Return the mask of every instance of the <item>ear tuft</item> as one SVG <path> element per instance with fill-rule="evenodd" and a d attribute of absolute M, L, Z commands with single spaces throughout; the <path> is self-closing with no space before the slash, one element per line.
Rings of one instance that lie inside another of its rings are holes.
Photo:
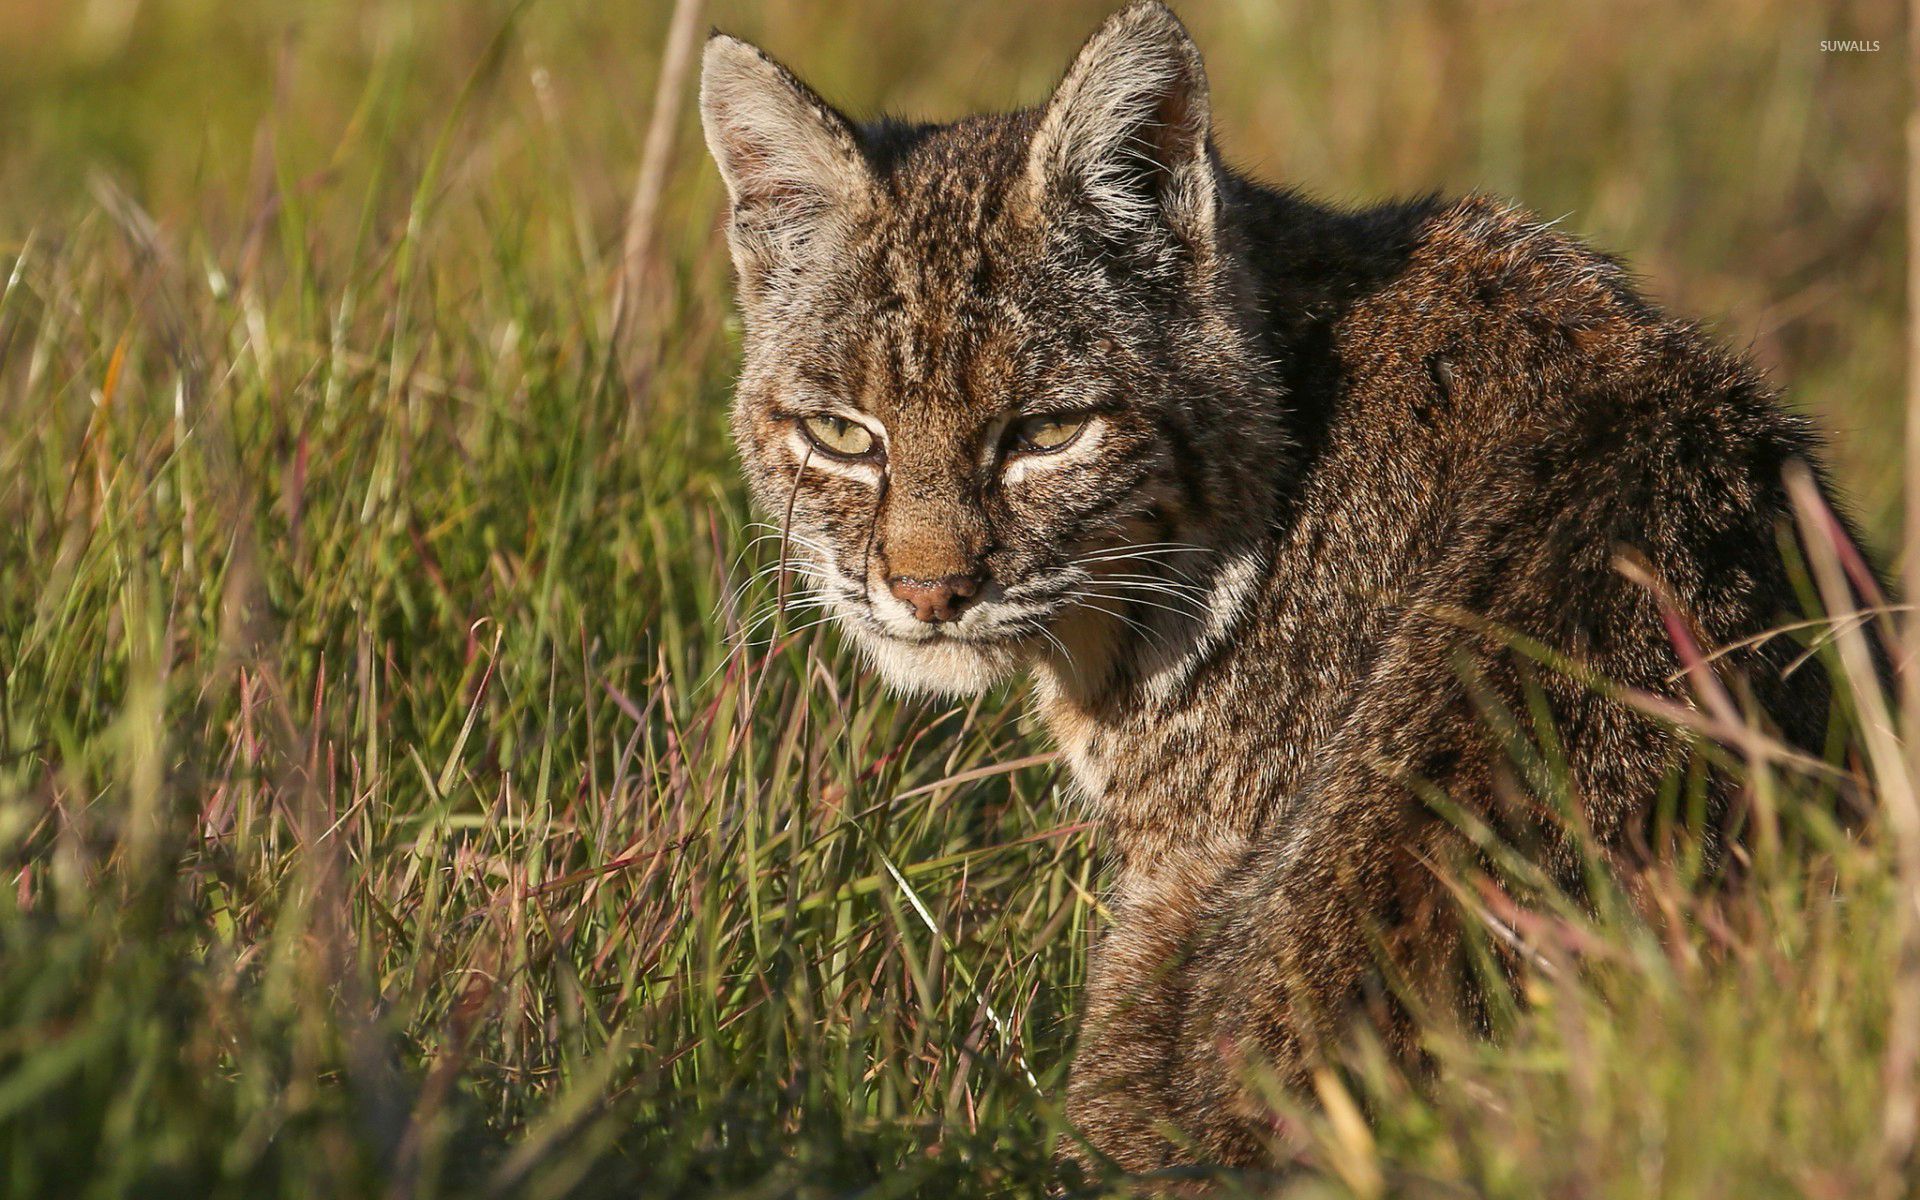
<path fill-rule="evenodd" d="M 841 219 L 869 193 L 871 180 L 852 124 L 778 62 L 747 42 L 717 32 L 708 38 L 703 56 L 700 107 L 707 143 L 728 189 L 731 209 L 730 233 L 737 267 L 749 279 L 776 267 L 793 265 L 831 237 Z"/>
<path fill-rule="evenodd" d="M 1084 45 L 1046 107 L 1029 153 L 1029 179 L 1043 212 L 1058 211 L 1062 204 L 1082 210 L 1104 236 L 1135 243 L 1166 232 L 1195 247 L 1211 244 L 1216 191 L 1209 148 L 1210 116 L 1205 68 L 1198 50 L 1179 19 L 1159 0 L 1140 0 L 1112 16 Z"/>

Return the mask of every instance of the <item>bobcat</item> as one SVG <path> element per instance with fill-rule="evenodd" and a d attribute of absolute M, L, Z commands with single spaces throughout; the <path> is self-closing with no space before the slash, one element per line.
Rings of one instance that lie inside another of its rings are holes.
<path fill-rule="evenodd" d="M 716 33 L 705 48 L 700 109 L 726 189 L 746 348 L 731 420 L 755 502 L 790 528 L 795 562 L 883 678 L 905 692 L 975 693 L 1022 671 L 1113 856 L 1110 921 L 1097 942 L 1067 1103 L 1087 1145 L 1125 1169 L 1262 1161 L 1274 1131 L 1249 1083 L 1256 1068 L 1296 1085 L 1361 1012 L 1410 1052 L 1409 993 L 1454 996 L 1462 936 L 1436 870 L 1465 844 L 1432 796 L 1509 829 L 1511 759 L 1487 712 L 1545 698 L 1587 830 L 1609 848 L 1641 844 L 1661 783 L 1688 752 L 1684 738 L 1593 688 L 1595 676 L 1677 698 L 1681 665 L 1657 600 L 1616 566 L 1623 548 L 1637 555 L 1706 648 L 1729 647 L 1798 610 L 1780 551 L 1788 463 L 1813 460 L 1817 440 L 1743 361 L 1649 304 L 1617 263 L 1498 200 L 1430 198 L 1342 212 L 1236 174 L 1214 150 L 1202 57 L 1173 12 L 1148 0 L 1110 17 L 1039 108 L 942 124 L 852 123 L 756 47 Z M 1819 746 L 1829 687 L 1818 671 L 1782 672 L 1790 649 L 1772 640 L 1724 656 L 1787 739 Z M 1579 879 L 1576 841 L 1539 821 L 1535 853 L 1558 878 Z M 1515 657 L 1516 634 L 1586 669 L 1533 671 Z M 1722 781 L 1710 793 L 1717 821 L 1736 794 Z"/>

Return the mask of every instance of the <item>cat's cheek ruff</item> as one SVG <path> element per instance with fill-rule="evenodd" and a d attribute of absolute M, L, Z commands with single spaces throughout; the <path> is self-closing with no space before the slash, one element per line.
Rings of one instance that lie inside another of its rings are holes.
<path fill-rule="evenodd" d="M 1206 618 L 1200 629 L 1171 656 L 1154 646 L 1143 647 L 1144 662 L 1141 674 L 1148 699 L 1155 703 L 1171 703 L 1192 677 L 1195 670 L 1225 644 L 1254 600 L 1270 566 L 1267 555 L 1257 551 L 1248 551 L 1230 556 L 1214 574 L 1209 583 L 1205 606 Z"/>

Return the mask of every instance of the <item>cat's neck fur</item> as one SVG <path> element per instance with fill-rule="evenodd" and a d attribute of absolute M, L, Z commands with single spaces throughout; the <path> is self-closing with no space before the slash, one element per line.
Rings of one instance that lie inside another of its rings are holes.
<path fill-rule="evenodd" d="M 1182 562 L 1182 578 L 1205 587 L 1206 620 L 1159 617 L 1148 630 L 1083 613 L 1078 627 L 1061 631 L 1071 656 L 1051 655 L 1036 665 L 1036 709 L 1065 759 L 1076 787 L 1105 820 L 1126 858 L 1151 851 L 1154 843 L 1204 829 L 1216 833 L 1247 826 L 1263 814 L 1235 811 L 1233 797 L 1187 797 L 1189 820 L 1168 820 L 1171 797 L 1118 795 L 1114 783 L 1116 756 L 1140 757 L 1153 744 L 1183 732 L 1182 712 L 1193 707 L 1205 680 L 1229 670 L 1266 593 L 1288 583 L 1276 576 L 1276 546 L 1297 518 L 1292 501 L 1310 479 L 1340 396 L 1340 365 L 1333 350 L 1333 329 L 1349 305 L 1392 275 L 1408 254 L 1418 223 L 1437 203 L 1429 199 L 1346 214 L 1223 171 L 1222 180 L 1221 269 L 1233 277 L 1238 321 L 1274 366 L 1269 395 L 1287 430 L 1286 453 L 1281 460 L 1248 465 L 1265 473 L 1273 495 L 1271 514 L 1251 530 L 1235 513 L 1213 530 L 1192 534 L 1215 548 L 1204 562 Z"/>

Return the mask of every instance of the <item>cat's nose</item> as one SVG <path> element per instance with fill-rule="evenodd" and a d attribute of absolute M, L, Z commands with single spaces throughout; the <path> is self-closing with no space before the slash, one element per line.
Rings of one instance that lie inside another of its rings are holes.
<path fill-rule="evenodd" d="M 890 590 L 894 596 L 912 606 L 916 618 L 922 622 L 935 623 L 953 621 L 979 590 L 980 582 L 974 575 L 954 574 L 931 580 L 896 575 L 888 580 Z"/>

